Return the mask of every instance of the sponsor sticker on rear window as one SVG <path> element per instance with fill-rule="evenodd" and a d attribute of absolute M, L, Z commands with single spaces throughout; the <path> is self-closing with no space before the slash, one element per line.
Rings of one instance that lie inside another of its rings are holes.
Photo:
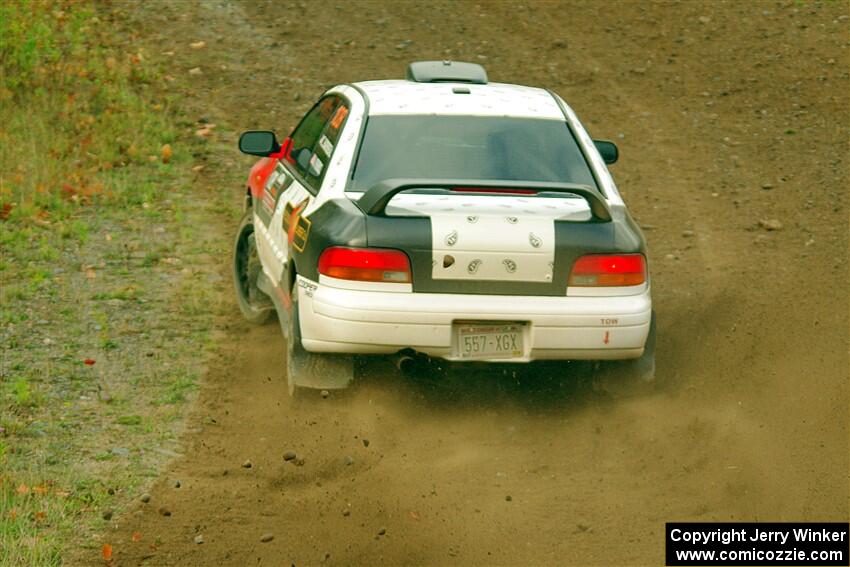
<path fill-rule="evenodd" d="M 310 168 L 310 172 L 312 175 L 317 177 L 321 175 L 324 166 L 324 162 L 314 153 L 310 160 L 309 164 Z"/>
<path fill-rule="evenodd" d="M 332 119 L 330 123 L 331 127 L 335 129 L 339 129 L 346 117 L 349 111 L 345 106 L 340 106 L 337 110 Z"/>
<path fill-rule="evenodd" d="M 322 135 L 318 143 L 320 148 L 324 152 L 325 156 L 330 157 L 334 147 L 332 143 L 326 135 Z"/>

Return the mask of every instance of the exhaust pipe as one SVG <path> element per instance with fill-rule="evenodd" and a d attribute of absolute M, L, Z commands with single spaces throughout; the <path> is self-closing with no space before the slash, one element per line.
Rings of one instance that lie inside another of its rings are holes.
<path fill-rule="evenodd" d="M 417 361 L 411 356 L 407 354 L 400 354 L 395 357 L 394 363 L 397 369 L 402 372 L 406 374 L 412 373 L 417 365 Z"/>

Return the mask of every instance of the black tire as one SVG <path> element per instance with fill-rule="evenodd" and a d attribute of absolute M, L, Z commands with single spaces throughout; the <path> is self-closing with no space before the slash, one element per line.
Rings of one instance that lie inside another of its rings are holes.
<path fill-rule="evenodd" d="M 286 346 L 286 363 L 287 385 L 290 396 L 297 399 L 317 397 L 322 390 L 332 391 L 346 389 L 353 379 L 354 369 L 354 357 L 349 355 L 318 353 L 309 352 L 303 348 L 300 329 L 297 283 L 294 283 L 290 295 L 291 305 L 286 323 L 282 323 Z"/>
<path fill-rule="evenodd" d="M 636 359 L 617 361 L 602 361 L 593 378 L 594 389 L 608 393 L 619 397 L 642 394 L 654 390 L 658 384 L 656 376 L 655 351 L 656 341 L 656 316 L 653 310 L 651 317 L 650 327 L 645 346 L 643 355 Z"/>
<path fill-rule="evenodd" d="M 274 308 L 272 302 L 257 286 L 257 279 L 262 269 L 256 247 L 255 240 L 252 214 L 250 209 L 244 216 L 239 226 L 233 248 L 232 271 L 238 306 L 246 320 L 253 324 L 262 324 L 269 320 Z"/>

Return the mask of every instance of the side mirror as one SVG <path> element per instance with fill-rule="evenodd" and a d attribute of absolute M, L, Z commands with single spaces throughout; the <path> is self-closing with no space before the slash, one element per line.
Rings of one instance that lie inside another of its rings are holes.
<path fill-rule="evenodd" d="M 617 146 L 613 142 L 601 140 L 594 140 L 594 144 L 606 164 L 612 164 L 618 161 L 619 154 Z"/>
<path fill-rule="evenodd" d="M 277 141 L 274 133 L 270 131 L 246 131 L 240 136 L 239 143 L 239 150 L 245 154 L 266 157 L 272 154 L 279 152 L 281 148 Z"/>

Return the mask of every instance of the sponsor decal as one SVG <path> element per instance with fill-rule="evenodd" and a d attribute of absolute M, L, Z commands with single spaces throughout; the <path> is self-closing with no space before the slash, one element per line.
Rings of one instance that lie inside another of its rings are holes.
<path fill-rule="evenodd" d="M 280 197 L 285 190 L 291 185 L 293 178 L 285 173 L 283 166 L 279 165 L 271 175 L 270 175 L 264 187 L 260 200 L 258 211 L 259 216 L 267 225 L 270 223 Z"/>
<path fill-rule="evenodd" d="M 335 129 L 339 129 L 346 117 L 349 111 L 348 107 L 340 106 L 337 110 L 330 122 L 330 126 Z"/>
<path fill-rule="evenodd" d="M 293 247 L 299 252 L 303 252 L 308 240 L 311 225 L 311 221 L 299 215 L 292 240 Z"/>
<path fill-rule="evenodd" d="M 284 232 L 288 234 L 290 225 L 292 224 L 292 219 L 294 208 L 291 202 L 287 202 L 284 208 L 282 216 L 282 227 Z"/>
<path fill-rule="evenodd" d="M 529 242 L 533 248 L 539 248 L 542 244 L 542 239 L 534 234 L 533 232 L 530 232 L 528 236 L 529 238 Z"/>
<path fill-rule="evenodd" d="M 314 153 L 311 158 L 309 162 L 310 173 L 316 177 L 320 176 L 322 171 L 324 167 L 324 162 L 319 158 L 318 154 Z"/>
<path fill-rule="evenodd" d="M 505 267 L 506 271 L 509 273 L 515 273 L 517 268 L 517 266 L 516 262 L 510 259 L 506 259 L 502 262 Z"/>
<path fill-rule="evenodd" d="M 330 157 L 333 151 L 334 146 L 332 142 L 328 138 L 326 135 L 322 135 L 318 143 L 319 146 L 324 153 L 326 157 Z"/>
<path fill-rule="evenodd" d="M 318 286 L 316 284 L 303 280 L 298 280 L 299 287 L 303 289 L 306 296 L 312 298 Z"/>
<path fill-rule="evenodd" d="M 467 216 L 467 222 L 471 224 L 478 222 L 478 216 L 476 216 L 470 215 L 472 216 Z"/>
<path fill-rule="evenodd" d="M 286 232 L 288 241 L 299 252 L 303 252 L 309 236 L 311 221 L 302 217 L 300 213 L 306 206 L 308 202 L 306 198 L 296 205 L 289 202 L 285 205 L 282 217 L 282 228 Z"/>
<path fill-rule="evenodd" d="M 453 246 L 457 243 L 458 239 L 458 234 L 457 230 L 454 230 L 447 235 L 446 234 L 445 240 L 445 244 L 448 246 Z"/>
<path fill-rule="evenodd" d="M 471 275 L 474 275 L 478 270 L 482 263 L 482 260 L 478 259 L 473 259 L 469 264 L 467 268 L 467 272 Z"/>
<path fill-rule="evenodd" d="M 276 201 L 278 196 L 277 191 L 274 186 L 270 186 L 264 191 L 261 204 L 264 211 L 268 217 L 272 216 Z"/>
<path fill-rule="evenodd" d="M 518 222 L 518 218 L 513 216 L 507 216 L 509 217 L 505 217 L 506 222 L 507 222 L 510 224 L 515 224 Z"/>

